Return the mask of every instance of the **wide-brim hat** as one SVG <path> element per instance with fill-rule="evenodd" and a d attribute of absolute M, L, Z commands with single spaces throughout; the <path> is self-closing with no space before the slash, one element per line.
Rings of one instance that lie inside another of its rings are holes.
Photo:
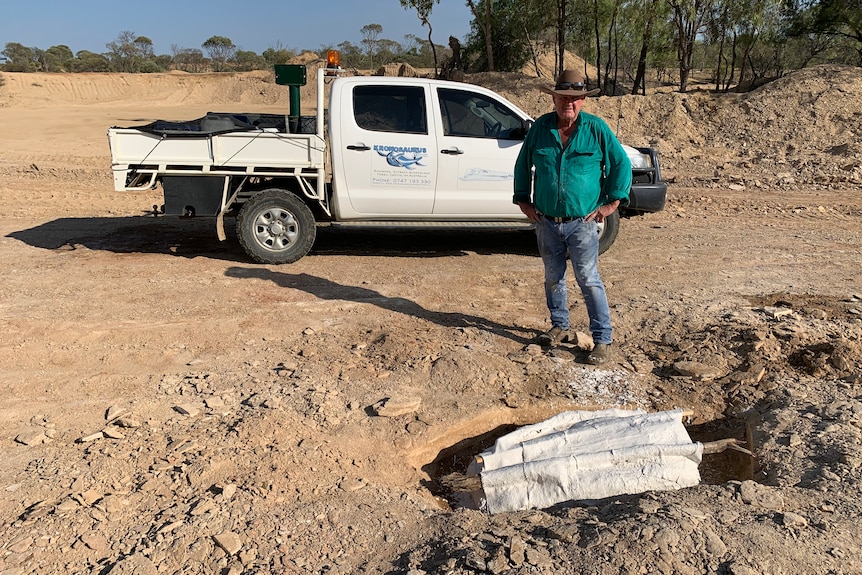
<path fill-rule="evenodd" d="M 597 88 L 587 91 L 586 82 L 582 74 L 573 70 L 565 70 L 559 76 L 556 81 L 554 88 L 542 88 L 546 93 L 567 96 L 592 96 L 598 94 L 601 90 Z"/>

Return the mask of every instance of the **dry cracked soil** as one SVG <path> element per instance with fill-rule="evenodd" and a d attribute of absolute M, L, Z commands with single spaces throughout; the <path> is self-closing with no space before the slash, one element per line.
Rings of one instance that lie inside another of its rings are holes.
<path fill-rule="evenodd" d="M 600 260 L 615 323 L 615 357 L 601 368 L 583 364 L 584 340 L 544 350 L 529 344 L 548 325 L 534 237 L 525 232 L 362 232 L 322 228 L 313 252 L 292 266 L 267 266 L 250 263 L 234 241 L 218 243 L 212 221 L 153 217 L 160 193 L 113 193 L 106 128 L 158 119 L 192 119 L 209 110 L 284 111 L 289 98 L 268 74 L 0 74 L 0 191 L 8 204 L 0 220 L 0 491 L 0 575 L 81 573 L 498 574 L 862 574 L 862 143 L 862 69 L 826 66 L 796 72 L 747 93 L 657 90 L 646 97 L 592 98 L 586 107 L 613 125 L 625 143 L 657 147 L 670 188 L 666 210 L 623 221 L 618 241 Z M 458 470 L 503 433 L 563 411 L 606 407 L 690 410 L 685 426 L 695 441 L 738 438 L 753 456 L 731 450 L 703 458 L 701 484 L 684 490 L 644 493 L 495 515 L 460 506 L 440 478 Z M 497 90 L 533 115 L 551 109 L 540 80 L 523 74 L 481 74 L 469 79 Z M 576 330 L 586 332 L 584 307 L 572 289 L 571 304 Z"/>

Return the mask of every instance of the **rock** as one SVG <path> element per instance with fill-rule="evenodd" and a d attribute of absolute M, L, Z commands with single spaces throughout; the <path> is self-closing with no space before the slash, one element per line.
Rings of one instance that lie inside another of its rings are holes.
<path fill-rule="evenodd" d="M 723 371 L 716 367 L 693 361 L 680 361 L 673 364 L 674 369 L 681 375 L 703 380 L 710 380 L 719 378 L 723 375 Z"/>
<path fill-rule="evenodd" d="M 784 506 L 784 498 L 778 490 L 765 486 L 759 484 L 751 480 L 747 480 L 742 482 L 739 488 L 739 493 L 744 503 L 757 507 L 773 510 L 782 510 Z"/>
<path fill-rule="evenodd" d="M 794 512 L 785 512 L 777 515 L 779 522 L 786 527 L 805 527 L 808 523 L 806 518 Z"/>
<path fill-rule="evenodd" d="M 509 543 L 509 559 L 516 568 L 522 565 L 525 560 L 527 547 L 523 539 L 517 536 L 511 536 Z"/>
<path fill-rule="evenodd" d="M 507 356 L 509 360 L 515 363 L 526 365 L 532 362 L 534 357 L 536 357 L 536 354 L 532 352 L 531 348 L 533 347 L 541 349 L 538 345 L 531 345 L 524 351 L 511 353 Z"/>
<path fill-rule="evenodd" d="M 15 438 L 15 442 L 25 445 L 30 446 L 40 445 L 47 442 L 48 438 L 45 433 L 44 429 L 37 428 L 35 429 L 28 429 L 19 433 Z"/>
<path fill-rule="evenodd" d="M 341 489 L 347 492 L 354 492 L 359 490 L 363 488 L 367 485 L 366 481 L 360 478 L 349 478 L 342 481 L 339 485 Z"/>
<path fill-rule="evenodd" d="M 149 558 L 139 553 L 137 553 L 119 560 L 110 571 L 110 575 L 158 575 L 158 570 L 153 562 Z"/>
<path fill-rule="evenodd" d="M 125 435 L 121 432 L 114 426 L 109 426 L 101 430 L 104 436 L 110 439 L 124 439 Z"/>
<path fill-rule="evenodd" d="M 189 404 L 185 404 L 181 405 L 174 406 L 174 410 L 181 414 L 186 416 L 193 417 L 197 416 L 200 412 L 200 407 L 195 405 Z"/>
<path fill-rule="evenodd" d="M 106 410 L 105 417 L 106 421 L 110 422 L 120 417 L 126 413 L 127 409 L 121 406 L 113 405 Z"/>
<path fill-rule="evenodd" d="M 715 533 L 708 529 L 703 529 L 702 534 L 705 540 L 705 546 L 710 555 L 714 557 L 722 557 L 727 551 L 727 547 L 720 537 Z"/>
<path fill-rule="evenodd" d="M 540 569 L 541 570 L 553 568 L 553 562 L 547 550 L 533 547 L 527 547 L 526 558 L 527 563 Z"/>
<path fill-rule="evenodd" d="M 140 423 L 136 420 L 124 417 L 121 416 L 114 421 L 114 425 L 124 428 L 135 428 L 140 427 Z"/>
<path fill-rule="evenodd" d="M 487 563 L 487 570 L 494 574 L 500 574 L 509 569 L 509 561 L 506 556 L 504 548 L 500 545 L 492 554 Z"/>
<path fill-rule="evenodd" d="M 375 404 L 374 410 L 377 415 L 383 417 L 396 417 L 414 412 L 418 410 L 421 404 L 421 398 L 413 397 L 391 397 L 382 400 Z"/>
<path fill-rule="evenodd" d="M 767 306 L 764 309 L 764 313 L 773 318 L 779 318 L 791 315 L 793 314 L 793 310 L 787 307 Z"/>
<path fill-rule="evenodd" d="M 570 343 L 579 349 L 586 351 L 592 350 L 594 346 L 594 341 L 591 335 L 578 331 L 576 331 L 573 337 L 570 338 Z"/>
<path fill-rule="evenodd" d="M 230 483 L 232 484 L 227 484 L 222 487 L 222 493 L 221 493 L 223 501 L 226 502 L 231 500 L 237 491 L 237 485 Z"/>
<path fill-rule="evenodd" d="M 680 541 L 680 534 L 673 529 L 669 528 L 662 528 L 655 533 L 653 540 L 661 549 L 670 549 L 676 547 Z"/>
<path fill-rule="evenodd" d="M 89 532 L 81 535 L 80 540 L 90 549 L 103 556 L 110 548 L 108 541 L 102 534 L 95 532 Z"/>
<path fill-rule="evenodd" d="M 232 532 L 224 532 L 213 536 L 213 539 L 218 546 L 224 550 L 227 554 L 232 556 L 239 552 L 242 547 L 240 536 Z"/>
<path fill-rule="evenodd" d="M 34 541 L 32 537 L 26 536 L 17 539 L 11 542 L 7 547 L 9 551 L 20 554 L 26 552 L 33 545 Z"/>
<path fill-rule="evenodd" d="M 90 442 L 103 438 L 104 436 L 103 432 L 99 431 L 99 432 L 88 435 L 81 437 L 78 441 L 83 443 Z"/>

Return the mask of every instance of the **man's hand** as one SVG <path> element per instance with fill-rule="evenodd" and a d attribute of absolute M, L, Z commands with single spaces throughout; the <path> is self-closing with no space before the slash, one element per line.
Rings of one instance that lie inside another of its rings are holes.
<path fill-rule="evenodd" d="M 521 210 L 530 220 L 535 222 L 539 222 L 540 218 L 539 214 L 535 207 L 532 203 L 524 202 L 518 202 L 518 205 Z"/>
<path fill-rule="evenodd" d="M 613 213 L 617 208 L 619 204 L 619 200 L 616 200 L 611 203 L 600 206 L 597 210 L 586 216 L 585 221 L 590 221 L 594 219 L 597 223 L 602 223 L 606 217 Z"/>

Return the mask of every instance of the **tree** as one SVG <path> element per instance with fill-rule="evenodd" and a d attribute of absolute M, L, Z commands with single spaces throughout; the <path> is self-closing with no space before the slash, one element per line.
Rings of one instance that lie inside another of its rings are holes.
<path fill-rule="evenodd" d="M 0 54 L 6 57 L 8 61 L 5 65 L 5 70 L 11 72 L 33 72 L 39 70 L 39 62 L 35 49 L 26 47 L 19 43 L 7 43 L 4 49 Z"/>
<path fill-rule="evenodd" d="M 487 64 L 487 71 L 495 71 L 494 54 L 492 36 L 492 8 L 493 0 L 481 0 L 478 6 L 474 0 L 466 0 L 467 4 L 480 28 L 481 28 L 485 43 Z M 485 8 L 480 11 L 479 6 Z"/>
<path fill-rule="evenodd" d="M 558 76 L 563 72 L 564 68 L 565 54 L 567 46 L 567 31 L 568 27 L 567 8 L 568 3 L 567 0 L 555 0 L 556 28 L 556 47 L 557 49 L 555 59 L 555 75 Z"/>
<path fill-rule="evenodd" d="M 707 15 L 712 11 L 713 2 L 718 0 L 667 0 L 672 12 L 672 18 L 676 32 L 675 42 L 679 67 L 679 86 L 680 92 L 686 92 L 689 83 L 690 73 L 693 69 L 692 62 L 696 40 L 703 31 Z"/>
<path fill-rule="evenodd" d="M 289 50 L 284 48 L 280 43 L 276 43 L 276 45 L 270 47 L 263 51 L 262 56 L 268 66 L 272 66 L 275 64 L 281 64 L 285 63 L 296 55 L 295 50 Z"/>
<path fill-rule="evenodd" d="M 383 29 L 381 25 L 372 23 L 364 26 L 360 30 L 364 39 L 361 42 L 365 48 L 369 63 L 369 68 L 374 68 L 374 56 L 377 46 L 379 36 L 382 32 Z"/>
<path fill-rule="evenodd" d="M 136 48 L 138 56 L 143 60 L 148 60 L 154 57 L 154 52 L 152 40 L 145 36 L 137 36 L 133 42 Z"/>
<path fill-rule="evenodd" d="M 68 64 L 70 72 L 111 72 L 111 64 L 108 58 L 104 55 L 95 53 L 85 50 L 81 50 L 75 54 L 75 56 Z"/>
<path fill-rule="evenodd" d="M 60 72 L 67 71 L 68 62 L 74 58 L 74 56 L 70 48 L 64 45 L 53 46 L 40 54 L 41 67 L 42 71 L 51 72 Z"/>
<path fill-rule="evenodd" d="M 192 73 L 198 73 L 206 71 L 207 67 L 207 62 L 202 51 L 198 49 L 193 49 L 185 48 L 183 49 L 178 49 L 173 57 L 173 64 L 176 69 Z"/>
<path fill-rule="evenodd" d="M 635 94 L 639 92 L 644 96 L 646 92 L 646 73 L 648 61 L 648 56 L 651 50 L 655 35 L 655 29 L 663 20 L 662 8 L 666 5 L 660 0 L 638 0 L 635 4 L 636 14 L 646 16 L 642 23 L 641 39 L 636 71 L 635 77 L 631 92 Z"/>
<path fill-rule="evenodd" d="M 235 55 L 236 69 L 239 71 L 248 71 L 260 69 L 266 66 L 266 62 L 263 57 L 252 51 L 237 50 Z"/>
<path fill-rule="evenodd" d="M 209 55 L 213 67 L 213 71 L 220 72 L 225 70 L 227 62 L 235 57 L 237 48 L 229 38 L 215 35 L 205 41 L 202 45 Z"/>
<path fill-rule="evenodd" d="M 143 59 L 141 52 L 141 46 L 135 42 L 138 38 L 133 31 L 122 31 L 116 39 L 106 44 L 109 51 L 108 56 L 114 70 L 120 72 L 139 72 Z"/>
<path fill-rule="evenodd" d="M 430 17 L 433 7 L 440 0 L 400 0 L 401 6 L 406 9 L 412 8 L 416 10 L 419 19 L 423 26 L 427 26 L 428 30 L 428 45 L 432 51 L 435 73 L 438 67 L 437 51 L 432 39 L 432 27 L 430 21 Z"/>
<path fill-rule="evenodd" d="M 362 68 L 363 60 L 361 47 L 355 45 L 348 41 L 343 41 L 336 46 L 341 54 L 341 65 L 346 68 Z"/>
<path fill-rule="evenodd" d="M 809 35 L 816 37 L 824 36 L 848 40 L 855 48 L 857 55 L 857 65 L 862 65 L 862 0 L 788 0 L 787 12 L 789 16 L 789 24 L 787 28 L 787 35 L 793 38 L 799 38 Z"/>

